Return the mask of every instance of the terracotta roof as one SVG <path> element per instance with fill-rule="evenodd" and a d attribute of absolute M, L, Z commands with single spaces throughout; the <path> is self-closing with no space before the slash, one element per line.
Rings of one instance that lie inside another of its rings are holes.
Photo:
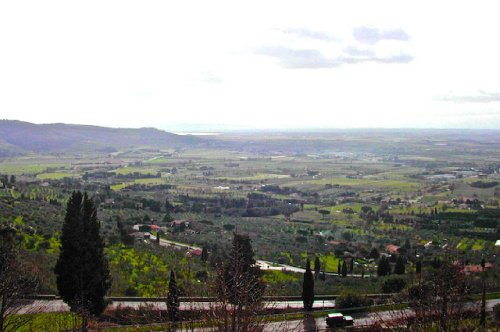
<path fill-rule="evenodd" d="M 470 265 L 465 265 L 462 270 L 463 272 L 468 273 L 475 273 L 483 271 L 481 265 L 476 265 L 468 264 Z M 488 262 L 488 263 L 485 264 L 485 269 L 489 269 L 493 268 L 493 264 Z"/>
<path fill-rule="evenodd" d="M 396 245 L 392 244 L 390 244 L 386 246 L 386 249 L 389 253 L 394 254 L 399 252 L 400 247 Z"/>
<path fill-rule="evenodd" d="M 202 249 L 189 249 L 189 252 L 194 255 L 199 256 L 203 255 L 202 254 Z"/>

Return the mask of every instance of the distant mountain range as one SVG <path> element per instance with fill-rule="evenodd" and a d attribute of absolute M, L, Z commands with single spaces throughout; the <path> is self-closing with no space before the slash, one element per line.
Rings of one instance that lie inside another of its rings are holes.
<path fill-rule="evenodd" d="M 204 144 L 202 138 L 186 135 L 178 135 L 153 128 L 130 129 L 126 128 L 111 128 L 95 126 L 62 124 L 36 124 L 14 120 L 0 120 L 0 156 L 4 156 L 35 152 L 43 153 L 52 152 L 81 152 L 85 151 L 92 152 L 112 152 L 119 149 L 143 147 L 148 148 L 178 148 L 191 147 Z"/>

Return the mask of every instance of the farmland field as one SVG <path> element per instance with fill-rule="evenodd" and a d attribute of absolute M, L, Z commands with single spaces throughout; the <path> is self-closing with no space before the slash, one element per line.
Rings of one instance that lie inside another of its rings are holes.
<path fill-rule="evenodd" d="M 60 154 L 56 157 L 50 154 L 15 157 L 0 161 L 0 171 L 6 184 L 0 191 L 1 223 L 11 223 L 23 233 L 23 242 L 30 254 L 44 262 L 43 290 L 48 293 L 56 292 L 52 267 L 57 255 L 65 202 L 73 190 L 86 190 L 95 199 L 114 282 L 111 295 L 155 296 L 165 290 L 170 268 L 179 272 L 180 284 L 199 294 L 211 293 L 205 281 L 210 279 L 217 261 L 229 251 L 234 232 L 249 235 L 256 258 L 301 268 L 318 256 L 322 271 L 337 273 L 339 265 L 352 265 L 354 275 L 370 275 L 370 281 L 329 276 L 317 281 L 317 294 L 349 290 L 378 292 L 385 278 L 376 276 L 379 256 L 386 255 L 394 261 L 398 255 L 405 256 L 407 273 L 413 273 L 417 258 L 427 263 L 451 255 L 475 265 L 485 256 L 494 263 L 494 243 L 498 237 L 500 186 L 500 150 L 491 146 L 488 154 L 478 151 L 472 142 L 465 151 L 457 149 L 452 136 L 447 147 L 424 142 L 417 136 L 407 139 L 397 152 L 392 148 L 398 133 L 367 139 L 352 136 L 342 138 L 343 145 L 339 145 L 334 134 L 304 134 L 299 138 L 285 134 L 262 136 L 233 134 L 211 138 L 212 148 L 174 149 L 123 149 L 106 154 L 92 153 L 82 155 Z M 283 271 L 266 271 L 262 277 L 269 285 L 268 292 L 277 295 L 294 295 L 301 284 L 301 273 Z M 152 225 L 171 246 L 159 247 L 147 237 L 144 229 Z M 185 252 L 191 246 L 206 248 L 210 254 L 207 262 Z M 181 229 L 170 225 L 175 220 L 186 223 Z M 250 139 L 253 145 L 244 145 Z"/>

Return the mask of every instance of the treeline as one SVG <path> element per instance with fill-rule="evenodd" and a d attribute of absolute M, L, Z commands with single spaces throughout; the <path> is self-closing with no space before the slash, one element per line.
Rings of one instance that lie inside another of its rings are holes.
<path fill-rule="evenodd" d="M 0 188 L 4 189 L 8 188 L 12 188 L 16 183 L 16 177 L 15 175 L 11 175 L 3 174 L 4 175 L 0 175 Z"/>

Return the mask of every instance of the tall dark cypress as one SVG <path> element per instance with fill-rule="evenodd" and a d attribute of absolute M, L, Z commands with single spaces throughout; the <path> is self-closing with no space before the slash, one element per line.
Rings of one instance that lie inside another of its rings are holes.
<path fill-rule="evenodd" d="M 387 266 L 386 262 L 387 260 L 385 256 L 382 256 L 379 261 L 378 264 L 377 271 L 377 275 L 380 276 L 385 276 L 388 274 L 387 270 Z"/>
<path fill-rule="evenodd" d="M 168 294 L 167 299 L 167 310 L 170 321 L 174 322 L 178 320 L 179 304 L 180 306 L 179 297 L 179 291 L 176 283 L 175 274 L 173 270 L 171 270 L 170 277 Z"/>
<path fill-rule="evenodd" d="M 314 275 L 315 279 L 318 279 L 321 269 L 321 265 L 320 262 L 319 257 L 316 256 L 314 264 Z"/>
<path fill-rule="evenodd" d="M 307 259 L 306 266 L 306 271 L 304 272 L 303 285 L 302 298 L 304 306 L 304 310 L 308 311 L 312 311 L 313 307 L 314 299 L 314 280 L 311 268 L 309 259 Z"/>
<path fill-rule="evenodd" d="M 422 267 L 422 263 L 421 260 L 418 260 L 416 263 L 416 274 L 420 274 L 421 272 Z"/>
<path fill-rule="evenodd" d="M 347 275 L 348 270 L 347 265 L 344 259 L 342 266 L 342 270 L 341 273 L 342 277 L 346 277 Z"/>
<path fill-rule="evenodd" d="M 405 265 L 404 260 L 402 256 L 398 256 L 398 258 L 397 258 L 394 270 L 394 273 L 397 274 L 401 275 L 405 273 Z"/>
<path fill-rule="evenodd" d="M 218 292 L 221 298 L 227 297 L 230 303 L 234 304 L 243 305 L 255 304 L 261 301 L 265 286 L 262 280 L 262 273 L 260 269 L 255 266 L 254 252 L 252 247 L 250 238 L 247 235 L 234 234 L 231 256 L 223 268 L 224 272 L 222 276 L 224 280 L 220 280 Z"/>
<path fill-rule="evenodd" d="M 100 224 L 97 218 L 96 208 L 92 199 L 78 191 L 73 193 L 68 202 L 61 237 L 61 251 L 55 269 L 57 286 L 59 294 L 70 307 L 71 311 L 86 315 L 99 315 L 104 311 L 106 304 L 104 297 L 111 285 L 108 263 L 104 253 L 104 242 L 100 235 Z"/>
<path fill-rule="evenodd" d="M 203 247 L 202 250 L 201 257 L 201 261 L 203 262 L 207 262 L 208 260 L 208 251 L 206 247 Z"/>

